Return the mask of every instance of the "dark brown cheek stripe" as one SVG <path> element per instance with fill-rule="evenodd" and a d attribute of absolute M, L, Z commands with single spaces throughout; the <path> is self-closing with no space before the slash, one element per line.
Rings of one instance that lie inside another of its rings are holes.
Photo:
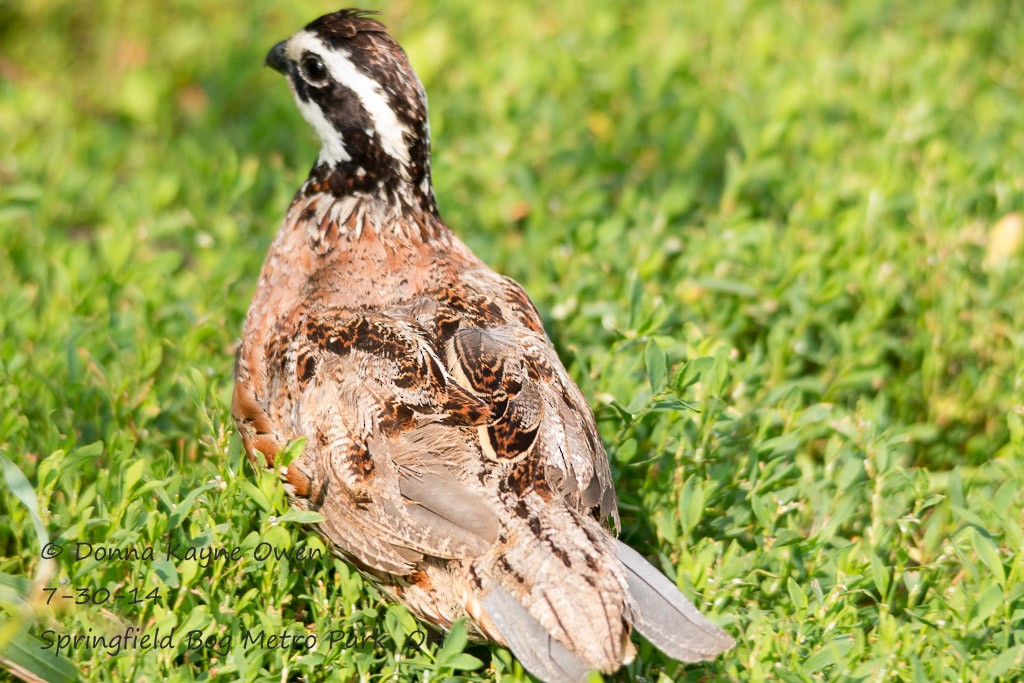
<path fill-rule="evenodd" d="M 288 76 L 292 83 L 296 97 L 303 102 L 310 102 L 310 89 L 308 85 L 295 71 L 294 67 L 292 67 Z"/>

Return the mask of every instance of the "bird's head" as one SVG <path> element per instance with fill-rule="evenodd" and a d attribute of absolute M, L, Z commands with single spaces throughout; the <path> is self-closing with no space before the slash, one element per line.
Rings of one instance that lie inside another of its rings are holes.
<path fill-rule="evenodd" d="M 386 201 L 436 211 L 430 177 L 429 131 L 426 95 L 403 50 L 380 23 L 369 16 L 374 13 L 348 9 L 320 17 L 288 39 L 272 47 L 264 63 L 285 76 L 301 112 L 321 139 L 322 149 L 310 178 L 316 188 L 339 196 L 361 194 L 376 196 Z"/>

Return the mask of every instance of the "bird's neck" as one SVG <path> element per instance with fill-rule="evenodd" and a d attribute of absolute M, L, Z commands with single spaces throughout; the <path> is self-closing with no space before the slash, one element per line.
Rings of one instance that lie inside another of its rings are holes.
<path fill-rule="evenodd" d="M 305 240 L 314 254 L 323 255 L 336 250 L 347 250 L 360 241 L 371 240 L 377 242 L 390 251 L 401 251 L 407 249 L 444 249 L 448 247 L 452 236 L 439 215 L 428 177 L 422 188 L 396 184 L 362 186 L 357 183 L 350 185 L 347 176 L 337 168 L 317 165 L 294 198 L 282 232 L 301 231 L 303 236 L 295 235 L 291 238 Z"/>
<path fill-rule="evenodd" d="M 347 146 L 338 145 L 342 152 L 324 147 L 300 192 L 309 195 L 317 193 L 330 195 L 340 200 L 350 197 L 358 197 L 393 206 L 408 214 L 427 214 L 439 216 L 431 182 L 429 142 L 427 135 L 417 136 L 414 143 L 400 155 L 392 156 L 383 147 L 352 134 L 346 137 L 352 138 Z"/>
<path fill-rule="evenodd" d="M 467 247 L 450 232 L 438 216 L 420 211 L 410 212 L 371 195 L 346 195 L 339 197 L 321 192 L 306 194 L 301 189 L 289 209 L 265 261 L 253 305 L 259 305 L 270 318 L 276 319 L 298 308 L 316 291 L 330 291 L 335 303 L 340 307 L 385 306 L 412 299 L 420 293 L 439 286 L 463 269 L 482 265 Z"/>

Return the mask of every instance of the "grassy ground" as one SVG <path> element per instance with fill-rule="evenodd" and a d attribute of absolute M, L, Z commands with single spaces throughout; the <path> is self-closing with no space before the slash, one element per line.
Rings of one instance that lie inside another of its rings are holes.
<path fill-rule="evenodd" d="M 523 282 L 537 303 L 559 351 L 596 410 L 620 491 L 625 538 L 659 564 L 739 641 L 733 651 L 707 665 L 681 667 L 649 647 L 615 680 L 1021 680 L 1024 655 L 1024 247 L 1024 5 L 1011 1 L 859 2 L 570 2 L 557 9 L 462 0 L 430 6 L 405 0 L 379 5 L 430 91 L 438 200 L 449 223 L 488 263 Z M 313 552 L 324 547 L 287 509 L 279 483 L 245 465 L 227 413 L 233 350 L 265 249 L 317 150 L 280 77 L 260 66 L 269 46 L 333 5 L 314 2 L 129 3 L 16 0 L 0 6 L 0 451 L 25 473 L 36 493 L 45 529 L 64 550 L 45 585 L 59 588 L 31 633 L 114 635 L 130 626 L 215 636 L 214 648 L 76 649 L 68 656 L 88 680 L 323 680 L 523 679 L 506 651 L 433 637 L 421 646 L 410 615 L 386 603 L 340 560 L 252 559 L 257 543 Z M 0 498 L 0 573 L 31 578 L 41 566 L 39 542 L 29 513 L 6 488 Z M 245 629 L 322 636 L 315 651 L 243 645 Z M 74 558 L 75 544 L 157 550 L 153 559 Z M 165 557 L 172 545 L 245 549 L 241 560 Z M 331 630 L 379 640 L 326 646 Z M 93 606 L 59 598 L 82 588 Z M 101 600 L 136 588 L 135 600 Z"/>

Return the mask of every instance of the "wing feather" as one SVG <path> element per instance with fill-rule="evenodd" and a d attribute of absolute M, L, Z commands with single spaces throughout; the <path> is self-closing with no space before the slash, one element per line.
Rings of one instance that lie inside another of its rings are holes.
<path fill-rule="evenodd" d="M 409 574 L 424 555 L 448 559 L 476 557 L 491 547 L 498 523 L 491 507 L 460 481 L 453 467 L 430 468 L 430 462 L 466 463 L 474 459 L 473 444 L 456 425 L 482 420 L 488 408 L 450 378 L 420 330 L 404 321 L 381 315 L 328 310 L 305 318 L 302 335 L 293 337 L 269 355 L 281 359 L 278 383 L 293 399 L 286 419 L 294 433 L 307 436 L 306 452 L 290 466 L 300 469 L 311 481 L 307 505 L 322 512 L 326 519 L 320 530 L 343 551 L 365 565 L 394 574 Z M 429 443 L 430 458 L 415 457 Z"/>

